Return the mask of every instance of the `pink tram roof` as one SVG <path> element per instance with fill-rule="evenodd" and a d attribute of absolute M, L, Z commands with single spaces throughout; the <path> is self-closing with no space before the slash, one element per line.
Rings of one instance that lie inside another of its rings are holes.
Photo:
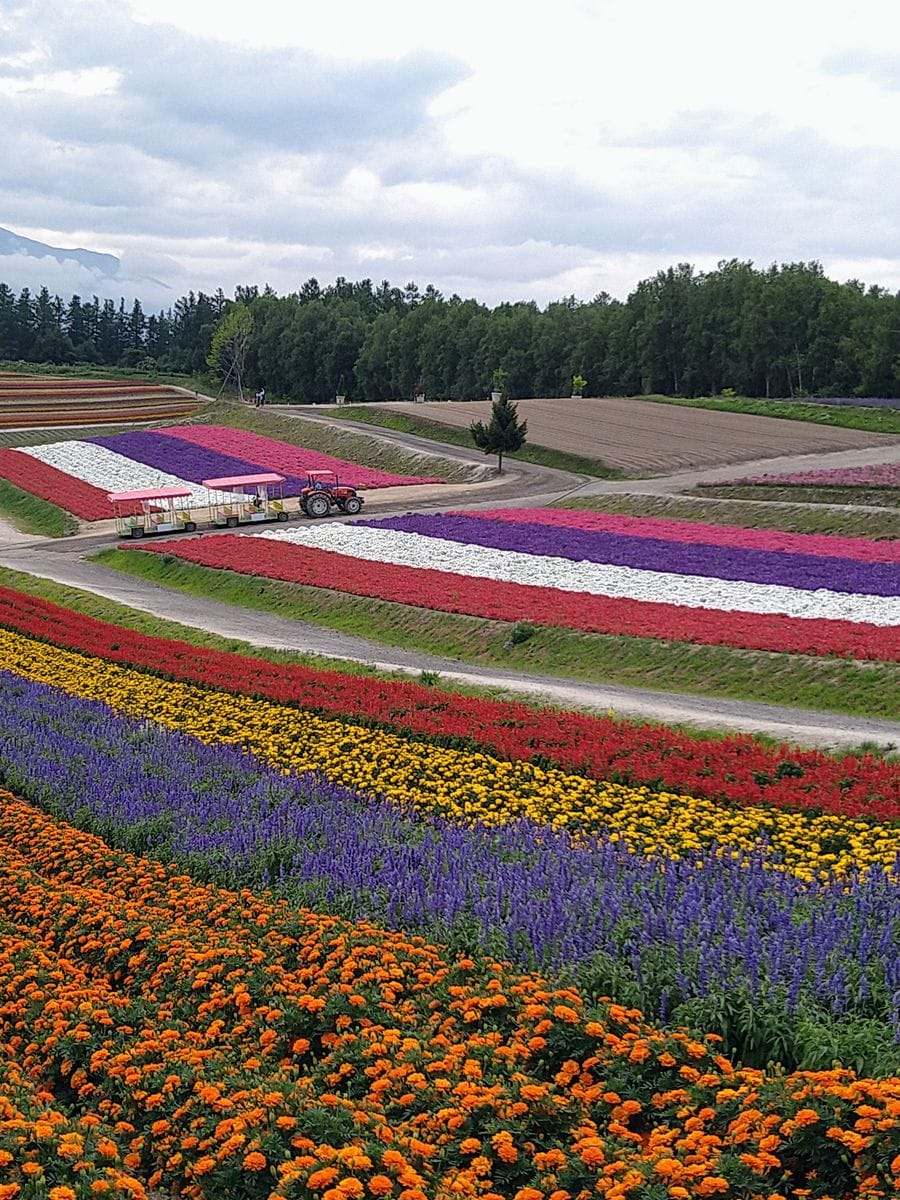
<path fill-rule="evenodd" d="M 111 503 L 137 501 L 170 499 L 187 497 L 192 494 L 191 489 L 178 487 L 166 487 L 155 489 L 143 489 L 131 491 L 112 493 L 108 493 L 108 499 Z"/>
<path fill-rule="evenodd" d="M 258 474 L 207 479 L 202 481 L 203 486 L 215 490 L 235 488 L 239 486 L 283 483 L 286 479 L 282 475 L 274 473 L 262 473 Z"/>

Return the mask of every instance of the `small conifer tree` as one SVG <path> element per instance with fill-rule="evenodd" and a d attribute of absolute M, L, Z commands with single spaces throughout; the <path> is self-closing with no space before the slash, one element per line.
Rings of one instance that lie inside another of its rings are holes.
<path fill-rule="evenodd" d="M 486 424 L 480 421 L 470 424 L 470 433 L 476 446 L 486 454 L 498 454 L 498 473 L 502 473 L 502 464 L 503 454 L 517 451 L 526 442 L 527 422 L 519 422 L 517 408 L 504 393 L 492 405 L 490 421 Z"/>

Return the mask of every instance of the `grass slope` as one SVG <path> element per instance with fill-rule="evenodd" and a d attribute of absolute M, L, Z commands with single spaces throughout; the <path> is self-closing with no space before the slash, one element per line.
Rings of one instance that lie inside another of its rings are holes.
<path fill-rule="evenodd" d="M 698 491 L 718 498 L 756 501 L 837 505 L 871 506 L 889 508 L 900 508 L 900 488 L 861 486 L 748 484 L 699 485 Z"/>
<path fill-rule="evenodd" d="M 741 650 L 539 627 L 527 641 L 510 645 L 510 623 L 431 611 L 394 603 L 344 595 L 333 591 L 204 568 L 170 556 L 112 549 L 96 554 L 93 561 L 189 594 L 316 624 L 376 641 L 470 662 L 576 679 L 729 698 L 895 720 L 900 719 L 900 665 Z"/>
<path fill-rule="evenodd" d="M 789 532 L 847 536 L 881 540 L 900 538 L 900 516 L 885 512 L 866 512 L 843 509 L 807 507 L 797 504 L 753 502 L 713 499 L 705 495 L 673 497 L 635 494 L 627 495 L 618 494 L 607 496 L 583 496 L 555 502 L 551 507 L 650 517 Z"/>
<path fill-rule="evenodd" d="M 58 538 L 72 535 L 78 531 L 78 521 L 70 514 L 52 503 L 31 494 L 0 478 L 0 516 L 23 533 Z"/>
<path fill-rule="evenodd" d="M 635 398 L 652 402 L 810 422 L 818 424 L 891 434 L 900 434 L 900 410 L 866 407 L 818 404 L 811 402 L 757 399 L 742 397 L 704 397 L 687 399 L 654 394 Z"/>

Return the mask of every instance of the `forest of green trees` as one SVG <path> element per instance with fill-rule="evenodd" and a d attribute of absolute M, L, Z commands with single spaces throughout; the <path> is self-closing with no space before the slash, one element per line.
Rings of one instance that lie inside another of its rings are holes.
<path fill-rule="evenodd" d="M 602 293 L 587 303 L 571 297 L 540 307 L 534 302 L 503 303 L 494 307 L 406 284 L 405 288 L 339 279 L 324 289 L 312 278 L 293 294 L 279 297 L 270 288 L 240 287 L 233 297 L 189 293 L 168 311 L 147 315 L 140 304 L 74 297 L 66 302 L 46 290 L 16 293 L 0 283 L 0 359 L 53 364 L 84 363 L 171 373 L 204 371 L 213 330 L 233 302 L 246 304 L 254 316 L 246 378 L 253 387 L 263 383 L 273 398 L 305 403 L 328 402 L 340 391 L 356 402 L 409 398 L 420 388 L 430 400 L 485 397 L 495 368 L 507 371 L 511 398 L 568 395 L 574 374 L 587 379 L 587 395 L 713 395 L 729 390 L 751 397 L 900 396 L 900 296 L 877 286 L 830 281 L 816 262 L 757 267 L 732 259 L 705 273 L 681 263 L 641 282 L 624 302 Z"/>

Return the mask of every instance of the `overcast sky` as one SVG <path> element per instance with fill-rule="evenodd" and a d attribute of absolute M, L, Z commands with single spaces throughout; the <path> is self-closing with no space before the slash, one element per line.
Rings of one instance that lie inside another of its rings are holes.
<path fill-rule="evenodd" d="M 900 17 L 896 0 L 758 0 L 750 6 L 707 0 L 325 0 L 214 0 L 0 0 L 0 226 L 48 244 L 112 253 L 122 260 L 114 282 L 71 264 L 0 255 L 0 279 L 16 288 L 45 284 L 60 295 L 138 295 L 149 309 L 165 307 L 187 291 L 269 284 L 281 294 L 296 290 L 307 277 L 415 281 L 486 302 L 532 298 L 542 304 L 572 293 L 585 301 L 602 290 L 624 299 L 639 280 L 682 260 L 706 269 L 732 256 L 756 263 L 818 259 L 830 276 L 900 288 Z"/>

